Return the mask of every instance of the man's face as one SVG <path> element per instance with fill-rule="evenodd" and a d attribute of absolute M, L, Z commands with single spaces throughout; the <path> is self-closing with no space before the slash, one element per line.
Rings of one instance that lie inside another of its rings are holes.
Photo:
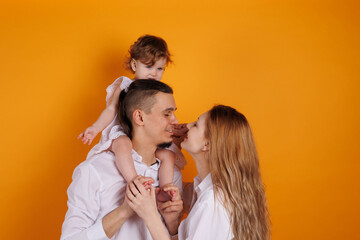
<path fill-rule="evenodd" d="M 175 101 L 172 94 L 160 92 L 155 95 L 156 101 L 151 110 L 149 114 L 144 113 L 144 121 L 145 125 L 144 125 L 147 135 L 153 139 L 155 144 L 167 143 L 172 141 L 173 129 L 175 124 L 178 124 L 178 121 L 174 113 L 176 109 Z"/>

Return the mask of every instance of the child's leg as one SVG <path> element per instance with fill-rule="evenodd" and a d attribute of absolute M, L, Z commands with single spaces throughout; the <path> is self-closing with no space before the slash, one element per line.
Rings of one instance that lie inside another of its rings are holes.
<path fill-rule="evenodd" d="M 160 149 L 156 151 L 156 157 L 160 159 L 161 161 L 161 165 L 159 171 L 159 178 L 160 190 L 165 185 L 173 182 L 174 171 L 175 161 L 176 155 L 172 151 L 164 149 Z M 158 201 L 164 202 L 170 200 L 172 200 L 174 196 L 174 192 L 165 192 L 161 190 L 159 194 L 157 196 Z"/>
<path fill-rule="evenodd" d="M 132 150 L 132 142 L 127 136 L 123 135 L 114 140 L 111 147 L 112 152 L 115 154 L 115 159 L 116 165 L 121 174 L 127 182 L 129 182 L 133 180 L 137 175 L 134 164 L 131 152 Z"/>
<path fill-rule="evenodd" d="M 167 184 L 173 182 L 174 170 L 175 161 L 176 155 L 172 151 L 165 149 L 158 149 L 156 152 L 156 157 L 160 159 L 161 161 L 161 165 L 159 171 L 159 181 L 160 187 L 162 187 Z"/>

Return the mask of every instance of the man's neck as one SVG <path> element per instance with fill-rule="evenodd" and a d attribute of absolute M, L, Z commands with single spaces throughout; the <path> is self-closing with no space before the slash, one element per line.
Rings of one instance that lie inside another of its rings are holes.
<path fill-rule="evenodd" d="M 132 140 L 133 148 L 142 158 L 142 162 L 149 166 L 156 162 L 155 156 L 155 152 L 157 148 L 158 147 L 154 145 L 150 143 L 149 143 L 145 140 L 143 138 L 139 137 L 138 138 L 134 136 Z"/>

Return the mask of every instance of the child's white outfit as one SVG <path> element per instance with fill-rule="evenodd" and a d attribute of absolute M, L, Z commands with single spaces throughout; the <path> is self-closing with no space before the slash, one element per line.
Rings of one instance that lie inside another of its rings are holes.
<path fill-rule="evenodd" d="M 102 131 L 101 138 L 98 144 L 95 145 L 90 151 L 87 156 L 87 160 L 88 159 L 93 156 L 102 152 L 108 150 L 112 143 L 112 141 L 119 137 L 119 136 L 126 135 L 123 131 L 122 127 L 119 123 L 117 117 L 117 113 L 112 122 Z M 107 93 L 106 98 L 106 102 L 108 106 L 114 93 L 116 89 L 120 86 L 121 89 L 127 89 L 132 82 L 132 80 L 124 76 L 123 76 L 116 79 L 112 84 L 108 86 L 106 90 Z M 176 159 L 175 164 L 181 171 L 186 164 L 186 160 L 178 147 L 173 143 L 168 149 L 172 151 L 176 154 Z M 121 79 L 122 81 L 120 85 Z"/>

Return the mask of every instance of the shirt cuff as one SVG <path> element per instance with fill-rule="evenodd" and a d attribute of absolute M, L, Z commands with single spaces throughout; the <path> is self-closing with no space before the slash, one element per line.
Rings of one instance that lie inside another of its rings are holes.
<path fill-rule="evenodd" d="M 102 223 L 102 219 L 99 219 L 94 225 L 87 229 L 87 236 L 89 240 L 109 240 L 109 239 L 106 235 L 104 231 L 104 229 Z"/>

